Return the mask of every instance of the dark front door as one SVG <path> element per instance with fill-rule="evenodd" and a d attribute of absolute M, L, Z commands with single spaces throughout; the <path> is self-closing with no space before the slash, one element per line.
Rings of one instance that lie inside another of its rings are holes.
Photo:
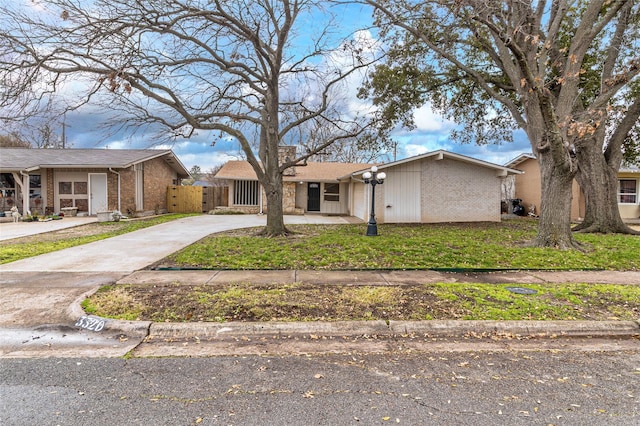
<path fill-rule="evenodd" d="M 308 200 L 307 211 L 312 212 L 320 212 L 320 183 L 309 182 L 308 185 Z"/>

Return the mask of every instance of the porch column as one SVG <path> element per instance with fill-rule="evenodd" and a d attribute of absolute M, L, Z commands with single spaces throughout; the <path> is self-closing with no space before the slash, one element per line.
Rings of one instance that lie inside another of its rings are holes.
<path fill-rule="evenodd" d="M 22 195 L 22 200 L 23 208 L 22 212 L 23 216 L 29 215 L 29 206 L 30 198 L 29 200 L 30 183 L 29 174 L 24 174 L 21 170 L 20 173 L 14 172 L 12 174 L 16 183 L 20 188 Z M 17 192 L 16 197 L 17 199 Z"/>

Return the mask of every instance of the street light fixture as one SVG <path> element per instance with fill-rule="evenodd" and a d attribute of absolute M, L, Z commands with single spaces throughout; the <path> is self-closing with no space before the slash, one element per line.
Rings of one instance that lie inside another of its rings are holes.
<path fill-rule="evenodd" d="M 371 197 L 371 203 L 370 218 L 368 223 L 366 235 L 369 236 L 378 236 L 377 227 L 377 223 L 375 217 L 375 188 L 377 184 L 383 185 L 386 174 L 383 172 L 378 173 L 378 169 L 377 166 L 372 166 L 370 171 L 363 173 L 364 184 L 371 184 L 372 188 Z"/>

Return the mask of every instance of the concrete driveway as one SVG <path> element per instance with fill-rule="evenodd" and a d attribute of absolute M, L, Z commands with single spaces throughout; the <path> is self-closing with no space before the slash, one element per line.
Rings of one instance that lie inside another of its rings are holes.
<path fill-rule="evenodd" d="M 87 216 L 85 217 L 66 217 L 61 220 L 54 220 L 43 222 L 6 222 L 0 223 L 0 241 L 21 237 L 34 235 L 42 233 L 50 232 L 73 227 L 98 221 L 96 217 Z"/>
<path fill-rule="evenodd" d="M 10 263 L 0 265 L 0 272 L 4 275 L 11 272 L 105 272 L 127 274 L 146 267 L 179 250 L 213 233 L 235 229 L 266 225 L 266 215 L 203 215 L 183 218 L 169 222 L 111 238 Z M 313 215 L 285 216 L 285 224 L 340 224 L 349 223 L 349 218 Z"/>
<path fill-rule="evenodd" d="M 0 357 L 99 356 L 122 356 L 140 343 L 147 336 L 150 322 L 107 321 L 106 326 L 98 333 L 76 327 L 76 321 L 85 314 L 79 303 L 103 285 L 113 284 L 126 275 L 146 267 L 210 234 L 227 230 L 266 225 L 266 215 L 203 215 L 184 218 L 103 240 L 6 264 L 0 266 Z M 350 218 L 309 215 L 284 217 L 287 224 L 337 224 L 350 222 Z M 24 223 L 3 228 L 3 235 L 18 235 L 23 225 L 39 225 L 32 223 Z M 66 218 L 60 221 L 48 222 L 59 226 L 70 225 L 74 222 Z M 45 227 L 27 227 L 29 231 L 38 230 L 45 231 Z"/>

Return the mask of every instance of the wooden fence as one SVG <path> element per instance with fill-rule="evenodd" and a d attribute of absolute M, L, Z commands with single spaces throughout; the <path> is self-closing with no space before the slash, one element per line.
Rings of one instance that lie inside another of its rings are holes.
<path fill-rule="evenodd" d="M 169 213 L 193 213 L 208 212 L 218 206 L 227 206 L 228 202 L 228 187 L 213 187 L 191 186 L 169 186 L 167 192 L 167 209 Z"/>

